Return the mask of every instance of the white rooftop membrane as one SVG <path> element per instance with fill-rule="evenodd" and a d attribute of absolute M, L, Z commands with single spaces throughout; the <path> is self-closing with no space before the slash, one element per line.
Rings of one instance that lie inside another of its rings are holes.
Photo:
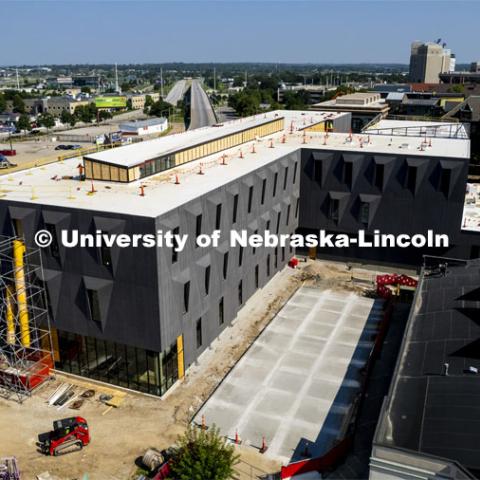
<path fill-rule="evenodd" d="M 95 194 L 91 194 L 92 182 L 78 180 L 80 157 L 0 176 L 0 197 L 12 201 L 98 211 L 113 212 L 150 217 L 155 217 L 233 181 L 302 148 L 331 151 L 339 150 L 355 153 L 390 154 L 425 157 L 445 157 L 463 159 L 470 157 L 470 140 L 439 138 L 432 139 L 431 145 L 425 145 L 425 138 L 377 135 L 332 133 L 326 138 L 324 133 L 309 132 L 305 139 L 301 129 L 324 118 L 332 118 L 330 113 L 285 111 L 276 113 L 285 117 L 285 130 L 264 138 L 211 155 L 131 183 L 121 183 L 102 181 L 94 181 Z M 182 134 L 186 140 L 194 135 L 196 140 L 218 134 L 217 127 L 207 127 Z M 104 152 L 122 157 L 131 150 L 129 145 Z M 140 143 L 150 149 L 149 144 L 164 141 L 173 142 L 174 135 Z M 145 185 L 144 196 L 140 196 L 140 185 Z M 227 155 L 225 165 L 221 164 L 223 152 Z M 198 175 L 201 165 L 204 175 Z M 180 184 L 174 184 L 177 175 Z M 289 132 L 293 121 L 293 133 Z M 255 154 L 251 151 L 255 143 Z"/>

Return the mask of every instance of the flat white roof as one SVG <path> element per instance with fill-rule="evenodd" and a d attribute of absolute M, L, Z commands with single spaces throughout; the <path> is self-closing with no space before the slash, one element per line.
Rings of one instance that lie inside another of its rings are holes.
<path fill-rule="evenodd" d="M 167 155 L 170 153 L 242 131 L 248 128 L 252 128 L 282 117 L 291 116 L 284 111 L 276 111 L 223 123 L 218 126 L 211 126 L 192 130 L 144 142 L 134 144 L 93 154 L 86 155 L 85 158 L 108 163 L 124 167 L 131 167 L 160 156 Z M 320 112 L 320 116 L 310 112 L 304 112 L 307 126 L 308 125 L 317 123 L 327 118 L 327 114 Z"/>
<path fill-rule="evenodd" d="M 437 156 L 464 159 L 470 156 L 470 140 L 455 140 L 444 138 L 433 139 L 431 146 L 424 147 L 424 137 L 410 137 L 356 134 L 351 137 L 344 133 L 331 133 L 325 143 L 325 134 L 308 132 L 307 143 L 303 144 L 303 133 L 299 129 L 319 112 L 285 112 L 285 130 L 259 140 L 199 159 L 135 182 L 125 183 L 94 181 L 96 193 L 90 194 L 91 182 L 70 177 L 78 177 L 80 157 L 0 176 L 0 199 L 5 200 L 98 211 L 113 212 L 150 217 L 158 216 L 275 161 L 301 148 L 309 148 L 328 151 L 339 150 L 351 152 L 433 157 Z M 192 132 L 196 139 L 202 138 L 201 131 L 209 132 L 214 126 Z M 108 153 L 128 151 L 129 147 L 121 147 Z M 222 154 L 227 154 L 226 165 L 221 165 Z M 140 196 L 140 185 L 145 185 L 145 196 Z M 197 175 L 201 164 L 205 175 Z M 174 184 L 176 174 L 180 181 L 179 185 Z M 294 132 L 289 134 L 292 121 L 294 126 Z M 254 143 L 256 153 L 250 152 Z M 272 139 L 274 148 L 269 148 Z M 328 116 L 332 113 L 321 113 Z M 239 154 L 241 149 L 243 158 Z"/>
<path fill-rule="evenodd" d="M 464 208 L 462 222 L 462 230 L 469 231 L 480 232 L 480 185 L 474 184 L 467 184 L 467 190 L 465 198 Z"/>

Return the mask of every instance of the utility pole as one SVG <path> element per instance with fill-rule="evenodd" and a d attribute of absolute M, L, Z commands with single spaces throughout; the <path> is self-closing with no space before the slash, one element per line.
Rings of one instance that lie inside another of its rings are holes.
<path fill-rule="evenodd" d="M 18 68 L 16 68 L 16 78 L 17 90 L 20 90 L 20 85 L 19 81 Z"/>
<path fill-rule="evenodd" d="M 161 68 L 160 73 L 160 81 L 161 95 L 162 101 L 164 98 L 164 93 L 163 76 L 163 68 Z"/>
<path fill-rule="evenodd" d="M 215 92 L 216 90 L 216 67 L 214 67 L 213 80 L 213 88 Z"/>
<path fill-rule="evenodd" d="M 248 83 L 248 78 L 247 71 L 245 71 L 245 87 L 247 87 Z"/>
<path fill-rule="evenodd" d="M 119 89 L 118 76 L 117 63 L 115 63 L 115 89 L 116 93 L 120 93 Z"/>

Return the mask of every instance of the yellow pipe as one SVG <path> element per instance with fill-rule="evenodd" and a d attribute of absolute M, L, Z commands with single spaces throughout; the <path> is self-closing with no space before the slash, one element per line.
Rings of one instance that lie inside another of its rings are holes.
<path fill-rule="evenodd" d="M 7 333 L 7 344 L 14 345 L 15 343 L 15 328 L 13 308 L 14 300 L 13 294 L 13 290 L 12 286 L 6 286 L 6 311 Z"/>
<path fill-rule="evenodd" d="M 178 373 L 178 377 L 179 379 L 183 379 L 185 374 L 184 369 L 184 361 L 183 340 L 183 335 L 181 335 L 177 337 L 177 357 Z"/>
<path fill-rule="evenodd" d="M 30 332 L 25 283 L 24 264 L 24 254 L 26 250 L 23 241 L 19 240 L 13 240 L 13 248 L 15 271 L 15 283 L 17 298 L 18 312 L 20 327 L 20 334 L 21 342 L 24 347 L 30 347 Z"/>

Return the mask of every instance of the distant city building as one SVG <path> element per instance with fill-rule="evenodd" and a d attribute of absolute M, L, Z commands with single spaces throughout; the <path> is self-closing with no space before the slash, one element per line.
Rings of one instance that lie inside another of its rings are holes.
<path fill-rule="evenodd" d="M 360 132 L 364 126 L 378 116 L 382 118 L 386 117 L 389 110 L 389 105 L 381 97 L 380 93 L 372 92 L 366 93 L 357 93 L 340 96 L 338 98 L 311 105 L 310 110 L 330 112 L 350 112 L 352 115 L 352 128 L 353 132 Z"/>
<path fill-rule="evenodd" d="M 87 87 L 98 88 L 103 85 L 99 76 L 97 75 L 77 75 L 73 77 L 73 84 L 74 86 L 83 87 Z"/>
<path fill-rule="evenodd" d="M 55 116 L 60 116 L 63 111 L 67 111 L 72 115 L 79 106 L 86 106 L 90 104 L 90 100 L 77 100 L 73 98 L 65 96 L 66 97 L 51 97 L 44 100 L 44 107 L 43 111 L 50 113 Z"/>
<path fill-rule="evenodd" d="M 440 79 L 442 83 L 451 84 L 480 84 L 480 62 L 476 61 L 471 63 L 469 71 L 461 71 L 457 72 L 453 71 L 446 73 L 440 74 Z"/>
<path fill-rule="evenodd" d="M 438 43 L 429 42 L 425 43 L 421 42 L 413 42 L 411 46 L 410 66 L 409 77 L 411 82 L 424 83 L 440 83 L 439 74 L 449 72 L 455 67 L 455 57 L 452 64 L 452 54 L 450 50 L 443 48 L 445 44 L 441 45 Z"/>
<path fill-rule="evenodd" d="M 47 87 L 50 88 L 65 88 L 72 87 L 73 85 L 73 80 L 71 76 L 58 76 L 60 77 L 55 77 L 47 78 L 46 83 Z"/>
<path fill-rule="evenodd" d="M 325 95 L 327 90 L 326 86 L 320 85 L 299 85 L 289 86 L 283 85 L 278 89 L 277 94 L 277 99 L 281 104 L 284 100 L 285 94 L 287 92 L 305 92 L 307 95 L 309 104 L 315 104 L 319 102 L 323 99 Z"/>
<path fill-rule="evenodd" d="M 149 95 L 153 102 L 157 102 L 160 98 L 160 94 L 157 92 L 150 92 L 152 93 L 144 94 L 127 94 L 127 100 L 131 100 L 131 108 L 134 110 L 139 110 L 144 108 L 145 106 L 146 99 Z"/>
<path fill-rule="evenodd" d="M 168 120 L 163 117 L 161 118 L 154 118 L 142 121 L 136 121 L 126 122 L 119 125 L 119 128 L 123 135 L 129 135 L 138 136 L 147 135 L 164 132 L 168 129 Z"/>

